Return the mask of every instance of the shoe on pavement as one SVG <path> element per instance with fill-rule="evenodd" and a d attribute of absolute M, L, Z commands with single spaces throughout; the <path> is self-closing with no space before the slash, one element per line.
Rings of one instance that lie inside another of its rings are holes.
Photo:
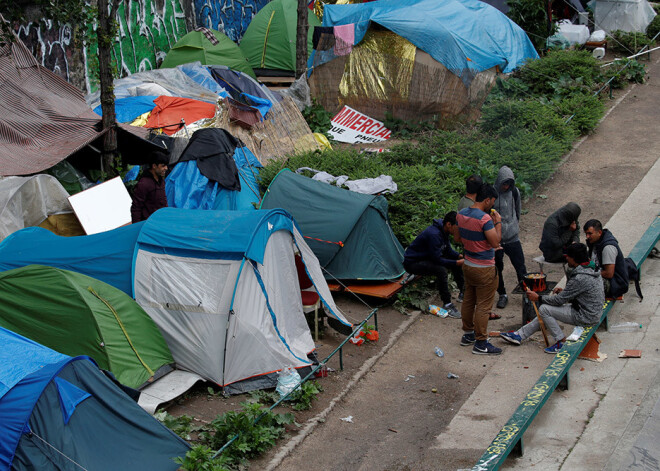
<path fill-rule="evenodd" d="M 493 312 L 490 312 L 489 316 L 489 320 L 496 320 L 501 319 L 502 316 Z"/>
<path fill-rule="evenodd" d="M 508 296 L 505 294 L 501 294 L 496 305 L 497 308 L 500 309 L 504 309 L 506 306 L 508 302 Z"/>
<path fill-rule="evenodd" d="M 472 350 L 472 354 L 489 355 L 498 355 L 502 353 L 502 349 L 496 347 L 491 344 L 486 340 L 482 340 L 475 343 L 475 344 Z"/>
<path fill-rule="evenodd" d="M 468 346 L 473 344 L 477 341 L 473 332 L 471 333 L 465 333 L 462 337 L 460 343 L 461 346 Z"/>
<path fill-rule="evenodd" d="M 509 343 L 516 345 L 520 345 L 522 341 L 522 339 L 520 335 L 516 334 L 515 330 L 509 332 L 503 332 L 499 334 L 501 338 Z"/>
<path fill-rule="evenodd" d="M 443 307 L 448 313 L 448 317 L 461 319 L 461 314 L 453 303 L 449 303 L 444 305 Z"/>
<path fill-rule="evenodd" d="M 457 297 L 457 301 L 461 303 L 462 303 L 464 298 L 464 294 L 461 290 L 461 293 L 460 291 Z"/>
<path fill-rule="evenodd" d="M 560 341 L 557 342 L 557 343 L 551 346 L 544 349 L 544 353 L 545 352 L 549 354 L 554 354 L 558 353 L 561 348 L 563 347 L 564 343 Z"/>

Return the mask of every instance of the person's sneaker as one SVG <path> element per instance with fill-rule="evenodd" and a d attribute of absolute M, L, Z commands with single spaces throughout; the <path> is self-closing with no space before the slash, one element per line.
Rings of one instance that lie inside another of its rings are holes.
<path fill-rule="evenodd" d="M 461 314 L 458 310 L 453 303 L 448 303 L 443 306 L 443 307 L 448 313 L 448 317 L 455 318 L 461 318 Z"/>
<path fill-rule="evenodd" d="M 464 298 L 464 294 L 461 290 L 461 293 L 460 291 L 457 297 L 457 301 L 461 303 L 462 303 Z"/>
<path fill-rule="evenodd" d="M 496 347 L 491 344 L 486 340 L 482 340 L 475 343 L 475 344 L 472 350 L 472 354 L 489 355 L 498 355 L 502 353 L 502 349 Z"/>
<path fill-rule="evenodd" d="M 500 337 L 504 340 L 512 344 L 516 345 L 520 345 L 522 341 L 521 335 L 517 335 L 515 331 L 511 331 L 509 332 L 504 332 L 500 333 Z"/>
<path fill-rule="evenodd" d="M 551 346 L 544 349 L 544 353 L 545 352 L 549 354 L 554 354 L 558 353 L 561 348 L 563 347 L 564 343 L 560 341 L 557 342 L 557 343 Z"/>
<path fill-rule="evenodd" d="M 502 294 L 501 296 L 500 294 L 498 301 L 496 305 L 496 307 L 500 309 L 504 309 L 506 306 L 508 302 L 508 297 L 506 294 Z"/>
<path fill-rule="evenodd" d="M 461 346 L 468 346 L 473 344 L 477 341 L 476 340 L 474 333 L 465 333 L 462 337 L 460 343 Z"/>

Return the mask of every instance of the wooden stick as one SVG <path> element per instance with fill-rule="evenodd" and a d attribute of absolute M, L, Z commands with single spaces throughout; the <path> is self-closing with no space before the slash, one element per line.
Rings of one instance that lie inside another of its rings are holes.
<path fill-rule="evenodd" d="M 538 309 L 534 301 L 530 300 L 529 300 L 532 304 L 534 308 L 544 339 L 546 347 L 550 346 L 545 325 L 541 317 Z M 523 280 L 522 285 L 525 291 L 529 290 Z"/>

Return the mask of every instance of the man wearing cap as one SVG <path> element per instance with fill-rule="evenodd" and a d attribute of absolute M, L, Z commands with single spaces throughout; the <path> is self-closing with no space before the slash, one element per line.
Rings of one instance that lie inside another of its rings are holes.
<path fill-rule="evenodd" d="M 145 220 L 153 213 L 157 210 L 168 205 L 165 190 L 165 182 L 164 178 L 168 168 L 169 157 L 164 151 L 157 151 L 152 154 L 152 158 L 148 168 L 140 179 L 134 190 L 132 198 L 131 214 L 133 223 Z"/>

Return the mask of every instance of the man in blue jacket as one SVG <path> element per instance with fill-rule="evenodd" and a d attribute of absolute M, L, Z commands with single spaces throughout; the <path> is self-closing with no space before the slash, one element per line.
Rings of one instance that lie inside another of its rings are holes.
<path fill-rule="evenodd" d="M 461 314 L 451 301 L 451 295 L 448 285 L 448 270 L 451 271 L 461 293 L 463 292 L 464 284 L 462 269 L 463 261 L 462 256 L 452 249 L 449 240 L 449 236 L 456 224 L 456 211 L 451 211 L 442 219 L 435 219 L 432 225 L 423 230 L 406 250 L 403 263 L 405 270 L 409 273 L 417 275 L 427 275 L 436 277 L 436 285 L 443 303 L 443 307 L 447 310 L 450 317 L 461 318 Z"/>

